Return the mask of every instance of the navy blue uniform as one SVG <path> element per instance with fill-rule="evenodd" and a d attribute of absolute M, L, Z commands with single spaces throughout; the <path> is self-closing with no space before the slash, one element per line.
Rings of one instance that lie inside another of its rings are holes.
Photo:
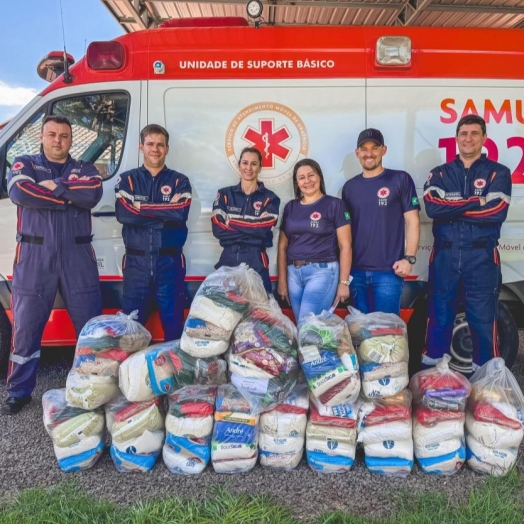
<path fill-rule="evenodd" d="M 215 267 L 217 269 L 223 266 L 236 266 L 244 262 L 259 273 L 263 280 L 266 291 L 271 292 L 268 257 L 265 249 L 272 246 L 273 240 L 273 230 L 278 218 L 280 199 L 271 191 L 266 188 L 263 183 L 259 183 L 258 188 L 252 193 L 247 195 L 243 192 L 240 183 L 235 186 L 230 186 L 219 190 L 213 205 L 212 222 L 212 229 L 214 236 L 218 239 L 223 251 L 219 260 Z"/>
<path fill-rule="evenodd" d="M 17 244 L 13 272 L 12 301 L 13 320 L 13 341 L 7 380 L 7 388 L 10 397 L 29 397 L 34 389 L 40 353 L 41 338 L 58 290 L 63 299 L 78 336 L 85 323 L 93 317 L 101 314 L 101 297 L 96 257 L 91 244 L 92 239 L 90 210 L 98 203 L 102 195 L 102 179 L 93 164 L 76 161 L 70 157 L 64 164 L 50 162 L 44 154 L 19 156 L 15 159 L 8 177 L 8 195 L 18 207 Z M 45 180 L 53 180 L 58 186 L 52 191 L 38 184 Z"/>
<path fill-rule="evenodd" d="M 185 259 L 182 250 L 187 238 L 188 231 L 186 224 L 191 203 L 192 189 L 189 180 L 186 176 L 165 167 L 155 177 L 143 166 L 122 174 L 115 188 L 117 198 L 115 207 L 117 220 L 123 224 L 122 234 L 126 250 L 122 265 L 123 271 L 123 311 L 128 314 L 135 310 L 139 311 L 139 322 L 145 324 L 150 311 L 153 296 L 155 296 L 166 341 L 178 339 L 182 333 L 185 302 L 185 293 L 184 282 L 186 271 Z M 140 211 L 132 205 L 135 201 L 140 203 Z M 178 201 L 173 201 L 173 196 L 180 195 Z"/>
<path fill-rule="evenodd" d="M 405 226 L 404 213 L 414 210 L 421 210 L 413 180 L 409 174 L 403 171 L 386 169 L 379 176 L 366 178 L 361 174 L 347 181 L 344 185 L 342 192 L 342 198 L 350 212 L 352 223 L 352 241 L 353 249 L 352 268 L 370 271 L 383 271 L 394 272 L 392 267 L 395 262 L 403 258 L 405 245 Z"/>
<path fill-rule="evenodd" d="M 434 245 L 430 260 L 429 277 L 429 318 L 426 342 L 426 353 L 423 357 L 423 364 L 431 365 L 445 353 L 449 352 L 454 322 L 459 301 L 463 301 L 473 343 L 473 363 L 481 365 L 498 355 L 497 338 L 497 307 L 501 281 L 500 260 L 497 248 L 501 225 L 506 218 L 511 198 L 511 176 L 508 168 L 483 156 L 466 169 L 458 156 L 451 162 L 433 169 L 424 187 L 424 199 L 428 216 L 434 219 L 433 225 Z M 482 195 L 487 203 L 481 207 L 479 199 Z"/>

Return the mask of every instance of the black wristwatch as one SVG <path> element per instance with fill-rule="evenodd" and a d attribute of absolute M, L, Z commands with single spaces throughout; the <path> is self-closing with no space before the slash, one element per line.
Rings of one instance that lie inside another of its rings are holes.
<path fill-rule="evenodd" d="M 417 259 L 416 258 L 415 256 L 405 255 L 403 258 L 408 261 L 411 265 L 413 265 L 415 264 Z"/>

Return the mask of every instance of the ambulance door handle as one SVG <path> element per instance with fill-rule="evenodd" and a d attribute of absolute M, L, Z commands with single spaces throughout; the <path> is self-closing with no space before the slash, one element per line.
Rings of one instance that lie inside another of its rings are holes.
<path fill-rule="evenodd" d="M 114 217 L 116 216 L 115 211 L 99 211 L 97 212 L 93 212 L 92 215 L 94 217 Z"/>

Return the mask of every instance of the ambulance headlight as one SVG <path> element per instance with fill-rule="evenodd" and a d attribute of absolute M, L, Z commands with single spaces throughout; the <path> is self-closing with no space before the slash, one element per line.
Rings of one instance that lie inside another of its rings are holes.
<path fill-rule="evenodd" d="M 382 66 L 411 66 L 411 40 L 409 37 L 397 36 L 386 36 L 378 39 L 376 46 L 376 64 Z"/>
<path fill-rule="evenodd" d="M 124 64 L 124 47 L 119 41 L 99 41 L 97 42 L 93 42 L 88 46 L 86 55 L 88 67 L 93 70 L 117 70 L 122 68 Z"/>

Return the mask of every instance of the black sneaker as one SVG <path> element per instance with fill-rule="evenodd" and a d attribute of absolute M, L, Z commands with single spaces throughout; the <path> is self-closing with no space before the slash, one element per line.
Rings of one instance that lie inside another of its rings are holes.
<path fill-rule="evenodd" d="M 27 397 L 8 397 L 4 403 L 1 408 L 1 413 L 5 415 L 11 415 L 16 414 L 25 406 L 31 401 L 31 396 Z"/>

